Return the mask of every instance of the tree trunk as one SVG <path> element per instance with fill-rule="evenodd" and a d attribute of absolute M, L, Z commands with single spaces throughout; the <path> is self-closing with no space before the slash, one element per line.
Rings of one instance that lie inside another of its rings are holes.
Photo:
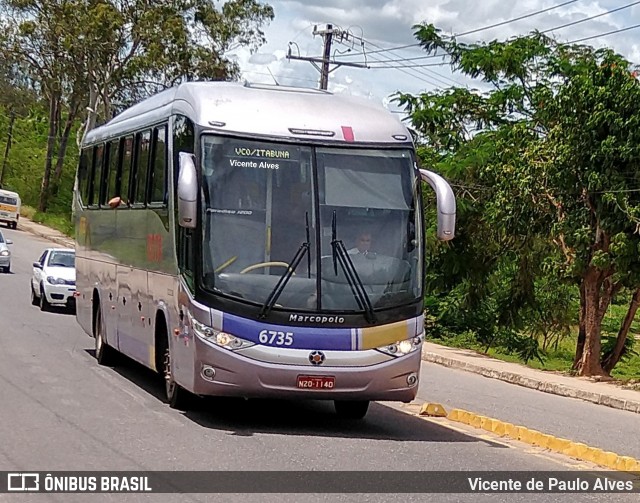
<path fill-rule="evenodd" d="M 583 280 L 584 284 L 585 300 L 585 339 L 582 357 L 579 363 L 578 374 L 582 376 L 602 376 L 606 375 L 600 363 L 601 343 L 601 324 L 604 313 L 610 301 L 610 296 L 607 291 L 603 291 L 603 273 L 594 268 L 590 268 Z"/>
<path fill-rule="evenodd" d="M 581 283 L 579 288 L 580 292 L 580 301 L 579 324 L 579 329 L 577 339 L 576 351 L 572 368 L 574 370 L 578 370 L 582 358 L 586 336 L 585 327 L 585 309 L 586 301 L 585 296 L 584 283 Z"/>
<path fill-rule="evenodd" d="M 616 338 L 616 342 L 612 351 L 605 355 L 602 362 L 602 366 L 605 371 L 610 374 L 610 373 L 621 358 L 629 331 L 634 318 L 640 304 L 640 288 L 633 293 L 631 302 Z"/>
<path fill-rule="evenodd" d="M 79 106 L 77 102 L 72 102 L 65 124 L 63 132 L 60 138 L 60 142 L 58 150 L 56 165 L 53 178 L 53 184 L 51 192 L 52 196 L 56 196 L 60 185 L 60 181 L 62 173 L 66 151 L 71 130 L 74 122 L 77 115 Z"/>
<path fill-rule="evenodd" d="M 48 205 L 49 187 L 51 174 L 53 155 L 55 147 L 58 126 L 57 121 L 57 109 L 59 105 L 58 95 L 53 92 L 49 99 L 49 103 L 50 107 L 49 112 L 49 125 L 47 145 L 45 164 L 45 168 L 42 180 L 41 187 L 38 210 L 45 213 Z"/>
<path fill-rule="evenodd" d="M 89 103 L 87 108 L 88 112 L 87 119 L 85 123 L 84 131 L 81 139 L 78 146 L 80 146 L 85 137 L 88 132 L 95 128 L 96 121 L 97 117 L 98 95 L 94 84 L 90 84 Z"/>
<path fill-rule="evenodd" d="M 0 173 L 0 188 L 2 188 L 4 184 L 4 180 L 6 169 L 7 162 L 12 142 L 12 133 L 15 121 L 16 115 L 14 110 L 11 110 L 10 117 L 10 121 L 9 125 L 7 138 L 4 155 L 2 166 Z"/>

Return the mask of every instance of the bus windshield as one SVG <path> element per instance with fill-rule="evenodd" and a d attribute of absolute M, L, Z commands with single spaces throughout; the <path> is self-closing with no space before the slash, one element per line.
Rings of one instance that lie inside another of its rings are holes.
<path fill-rule="evenodd" d="M 367 304 L 375 310 L 414 302 L 422 296 L 421 216 L 413 158 L 409 149 L 384 149 L 334 148 L 263 142 L 204 135 L 202 143 L 203 205 L 203 286 L 212 292 L 263 305 L 271 303 L 274 309 L 332 312 L 361 312 Z M 279 282 L 281 291 L 273 298 Z"/>

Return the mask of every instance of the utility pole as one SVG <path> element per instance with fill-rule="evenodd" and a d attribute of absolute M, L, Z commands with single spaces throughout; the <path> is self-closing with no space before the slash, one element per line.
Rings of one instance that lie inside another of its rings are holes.
<path fill-rule="evenodd" d="M 348 40 L 349 36 L 349 32 L 344 32 L 338 28 L 334 28 L 332 24 L 327 24 L 325 29 L 319 30 L 317 26 L 314 26 L 313 35 L 319 35 L 323 37 L 323 42 L 324 46 L 322 58 L 313 57 L 292 56 L 290 44 L 287 59 L 294 60 L 302 60 L 311 62 L 315 68 L 320 71 L 319 89 L 327 90 L 328 86 L 328 77 L 331 72 L 340 66 L 349 66 L 361 68 L 369 68 L 365 65 L 356 63 L 331 61 L 331 47 L 334 35 L 337 37 Z M 330 68 L 331 64 L 335 65 L 334 68 Z M 316 63 L 321 63 L 320 68 Z"/>
<path fill-rule="evenodd" d="M 314 27 L 313 35 L 319 34 L 323 37 L 324 43 L 323 60 L 320 79 L 320 89 L 327 90 L 328 86 L 329 66 L 329 62 L 333 31 L 333 25 L 327 24 L 327 29 L 319 31 Z"/>

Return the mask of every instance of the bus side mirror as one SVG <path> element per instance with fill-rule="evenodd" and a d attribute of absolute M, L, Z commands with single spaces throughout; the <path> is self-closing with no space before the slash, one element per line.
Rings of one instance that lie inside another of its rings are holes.
<path fill-rule="evenodd" d="M 420 169 L 421 178 L 427 182 L 436 193 L 437 205 L 437 238 L 444 241 L 453 239 L 455 234 L 456 201 L 455 196 L 451 187 L 445 179 L 436 173 L 426 170 Z"/>
<path fill-rule="evenodd" d="M 198 187 L 197 174 L 193 155 L 188 153 L 179 152 L 179 166 L 178 187 L 177 191 L 178 197 L 178 224 L 182 227 L 190 229 L 194 229 L 197 224 L 197 203 Z"/>

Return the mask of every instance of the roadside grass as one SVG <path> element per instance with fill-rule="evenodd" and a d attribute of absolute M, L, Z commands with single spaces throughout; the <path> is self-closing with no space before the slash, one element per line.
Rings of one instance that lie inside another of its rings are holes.
<path fill-rule="evenodd" d="M 570 336 L 560 340 L 557 344 L 541 352 L 543 363 L 534 358 L 525 363 L 516 355 L 508 352 L 502 347 L 492 347 L 485 352 L 486 347 L 478 343 L 473 334 L 465 333 L 442 339 L 435 339 L 434 342 L 449 346 L 473 350 L 504 361 L 524 364 L 535 369 L 573 374 L 572 367 L 576 347 L 577 335 L 577 327 L 575 327 Z M 634 339 L 631 354 L 621 360 L 612 371 L 612 377 L 622 383 L 632 385 L 640 390 L 640 322 L 635 319 L 627 336 Z M 615 338 L 621 323 L 627 311 L 627 305 L 612 304 L 603 321 L 602 329 L 603 343 L 606 337 Z"/>
<path fill-rule="evenodd" d="M 39 212 L 33 207 L 22 205 L 20 211 L 21 215 L 37 223 L 50 227 L 59 231 L 70 237 L 74 237 L 74 225 L 68 215 L 58 214 L 49 212 L 45 213 Z"/>

